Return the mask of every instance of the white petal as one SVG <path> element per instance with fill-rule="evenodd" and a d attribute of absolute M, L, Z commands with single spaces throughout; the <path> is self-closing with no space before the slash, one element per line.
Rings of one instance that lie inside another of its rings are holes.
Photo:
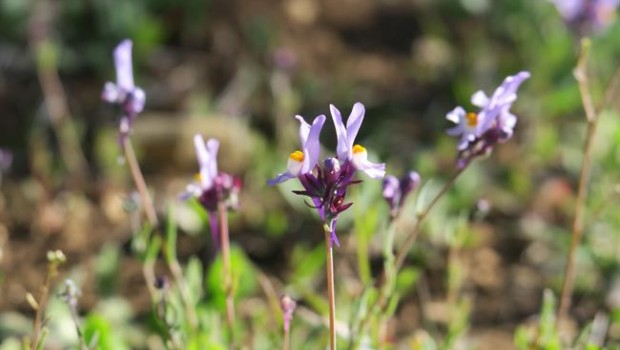
<path fill-rule="evenodd" d="M 489 102 L 489 98 L 487 96 L 483 91 L 480 90 L 473 94 L 471 98 L 471 102 L 473 105 L 481 108 L 486 107 Z"/>

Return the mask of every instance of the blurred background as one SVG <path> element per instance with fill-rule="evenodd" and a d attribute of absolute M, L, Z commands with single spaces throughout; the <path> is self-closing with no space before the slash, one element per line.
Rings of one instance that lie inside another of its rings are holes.
<path fill-rule="evenodd" d="M 457 142 L 444 133 L 451 126 L 444 116 L 458 104 L 471 109 L 470 96 L 480 88 L 490 95 L 505 77 L 526 69 L 533 76 L 521 86 L 513 111 L 519 118 L 514 138 L 494 151 L 490 159 L 474 162 L 431 216 L 408 261 L 409 281 L 402 286 L 402 300 L 390 329 L 394 340 L 403 342 L 420 329 L 440 335 L 450 322 L 446 308 L 450 283 L 459 283 L 459 295 L 467 296 L 469 338 L 480 347 L 510 349 L 515 326 L 526 323 L 539 312 L 544 288 L 559 292 L 568 247 L 586 123 L 573 71 L 579 50 L 578 40 L 550 2 L 535 0 L 505 1 L 477 0 L 267 0 L 149 0 L 68 0 L 56 1 L 0 0 L 0 147 L 13 153 L 12 166 L 2 174 L 0 188 L 0 342 L 28 332 L 33 314 L 24 294 L 37 291 L 45 276 L 45 251 L 62 248 L 69 260 L 62 273 L 75 279 L 81 287 L 80 310 L 119 310 L 128 324 L 137 324 L 151 308 L 139 261 L 132 256 L 132 235 L 139 230 L 138 200 L 118 143 L 118 110 L 100 101 L 103 83 L 116 80 L 111 52 L 121 39 L 132 38 L 135 82 L 146 91 L 146 108 L 136 121 L 132 139 L 161 217 L 173 209 L 180 231 L 178 249 L 182 263 L 196 257 L 208 269 L 215 255 L 205 218 L 177 198 L 198 169 L 191 140 L 194 133 L 220 139 L 219 168 L 242 178 L 241 209 L 231 217 L 231 241 L 244 252 L 253 272 L 249 281 L 271 280 L 279 293 L 290 293 L 305 306 L 320 310 L 323 280 L 320 227 L 311 209 L 290 192 L 300 186 L 294 182 L 268 189 L 265 181 L 285 169 L 288 154 L 298 147 L 296 113 L 308 118 L 327 113 L 332 102 L 347 116 L 356 101 L 366 104 L 366 117 L 357 140 L 369 149 L 371 160 L 387 162 L 388 172 L 398 176 L 410 168 L 420 173 L 426 188 L 437 188 L 453 171 Z M 575 327 L 602 311 L 617 321 L 609 336 L 620 342 L 620 197 L 620 119 L 618 97 L 603 114 L 596 139 L 583 247 L 578 254 L 578 278 L 572 313 Z M 341 298 L 358 296 L 368 276 L 377 276 L 382 269 L 381 241 L 388 209 L 380 199 L 380 181 L 367 179 L 350 194 L 355 204 L 338 224 L 342 247 L 336 250 L 336 267 Z M 593 38 L 589 77 L 595 100 L 600 99 L 608 80 L 620 62 L 620 25 L 615 23 Z M 398 225 L 397 243 L 413 225 L 417 203 L 412 199 Z M 327 122 L 321 140 L 326 152 L 334 153 L 336 140 L 332 124 Z M 253 282 L 239 292 L 247 298 L 261 299 L 260 283 Z M 369 264 L 358 262 L 360 241 L 367 243 Z M 455 239 L 459 242 L 458 260 L 447 263 Z M 255 302 L 247 311 L 248 318 L 262 310 Z M 114 299 L 116 309 L 103 303 Z M 62 344 L 62 335 L 49 336 Z"/>

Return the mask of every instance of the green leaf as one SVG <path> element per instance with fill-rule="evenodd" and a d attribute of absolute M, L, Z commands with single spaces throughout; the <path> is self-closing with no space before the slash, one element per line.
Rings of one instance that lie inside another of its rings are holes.
<path fill-rule="evenodd" d="M 230 253 L 232 279 L 233 283 L 233 292 L 236 300 L 247 297 L 252 295 L 256 289 L 257 285 L 257 276 L 253 265 L 243 250 L 235 246 L 231 246 Z M 225 310 L 225 300 L 226 296 L 224 292 L 224 276 L 222 254 L 218 255 L 210 267 L 206 279 L 207 296 L 215 307 L 221 310 Z"/>
<path fill-rule="evenodd" d="M 123 342 L 123 338 L 119 329 L 113 328 L 110 322 L 102 316 L 96 313 L 92 313 L 84 320 L 83 327 L 84 337 L 87 344 L 96 344 L 95 348 L 102 350 L 119 350 L 128 349 L 127 343 Z"/>

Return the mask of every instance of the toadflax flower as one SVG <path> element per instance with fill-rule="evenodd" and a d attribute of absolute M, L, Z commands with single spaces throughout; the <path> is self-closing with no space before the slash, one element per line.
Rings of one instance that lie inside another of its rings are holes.
<path fill-rule="evenodd" d="M 397 217 L 408 195 L 418 187 L 421 181 L 420 175 L 414 171 L 410 171 L 400 179 L 399 179 L 392 175 L 385 176 L 383 183 L 383 188 L 382 193 L 383 197 L 388 203 L 390 210 L 390 215 L 392 219 Z"/>
<path fill-rule="evenodd" d="M 120 105 L 123 113 L 121 119 L 119 128 L 122 139 L 128 135 L 130 131 L 136 116 L 143 110 L 145 102 L 145 92 L 140 88 L 135 86 L 134 82 L 132 64 L 132 40 L 126 39 L 117 45 L 114 51 L 114 58 L 116 73 L 116 83 L 110 82 L 105 83 L 101 96 L 104 101 L 111 103 Z"/>
<path fill-rule="evenodd" d="M 513 132 L 517 119 L 509 110 L 517 97 L 516 93 L 522 82 L 530 77 L 530 72 L 522 71 L 513 76 L 508 76 L 504 81 L 494 92 L 492 96 L 487 96 L 482 90 L 473 94 L 471 100 L 473 105 L 480 108 L 478 112 L 467 112 L 460 105 L 448 113 L 446 118 L 458 125 L 446 131 L 449 135 L 460 137 L 457 147 L 459 151 L 457 166 L 461 168 L 468 164 L 473 158 L 490 153 L 495 144 L 505 142 L 512 137 Z"/>
<path fill-rule="evenodd" d="M 193 197 L 196 198 L 209 214 L 212 237 L 215 246 L 219 246 L 219 230 L 217 214 L 220 205 L 224 205 L 226 209 L 238 209 L 238 196 L 241 186 L 239 179 L 227 173 L 222 172 L 218 172 L 217 161 L 217 154 L 219 147 L 219 142 L 215 139 L 209 139 L 206 143 L 201 135 L 197 134 L 194 137 L 194 145 L 199 166 L 199 170 L 196 181 L 187 185 L 186 190 L 180 197 L 185 200 Z"/>
<path fill-rule="evenodd" d="M 293 192 L 310 198 L 313 207 L 317 209 L 319 215 L 330 230 L 331 236 L 331 244 L 339 246 L 339 241 L 335 232 L 335 227 L 339 214 L 349 208 L 353 204 L 345 202 L 348 186 L 361 182 L 354 179 L 357 170 L 362 171 L 372 178 L 382 178 L 385 173 L 385 164 L 379 164 L 368 161 L 366 149 L 360 145 L 354 145 L 354 141 L 363 120 L 364 112 L 364 105 L 356 102 L 345 127 L 339 111 L 332 105 L 330 107 L 338 139 L 337 157 L 328 157 L 319 163 L 320 144 L 318 139 L 325 120 L 324 114 L 316 117 L 312 125 L 307 124 L 301 116 L 296 117 L 300 122 L 300 143 L 303 151 L 294 151 L 289 158 L 286 172 L 279 174 L 267 183 L 271 186 L 294 178 L 298 178 L 304 189 Z"/>
<path fill-rule="evenodd" d="M 609 26 L 615 18 L 617 9 L 620 4 L 620 0 L 552 0 L 557 9 L 569 28 L 581 35 L 586 35 L 593 32 L 596 33 L 601 32 Z"/>

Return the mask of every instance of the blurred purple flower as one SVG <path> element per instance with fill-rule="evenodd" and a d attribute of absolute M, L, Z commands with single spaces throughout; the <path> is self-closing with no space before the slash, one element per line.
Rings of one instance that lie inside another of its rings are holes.
<path fill-rule="evenodd" d="M 7 172 L 11 168 L 13 161 L 13 155 L 11 151 L 4 149 L 0 148 L 0 175 Z"/>
<path fill-rule="evenodd" d="M 489 98 L 483 91 L 478 91 L 472 95 L 471 101 L 473 105 L 481 109 L 477 112 L 466 112 L 460 105 L 447 114 L 447 119 L 457 124 L 446 132 L 452 136 L 461 136 L 457 147 L 459 151 L 457 166 L 461 168 L 468 164 L 473 158 L 490 153 L 495 144 L 505 142 L 512 137 L 517 118 L 509 111 L 517 97 L 516 93 L 522 82 L 530 77 L 530 72 L 522 71 L 513 76 L 508 76 L 500 86 L 494 92 Z"/>
<path fill-rule="evenodd" d="M 280 47 L 273 51 L 272 56 L 272 60 L 276 68 L 280 69 L 280 70 L 288 72 L 292 71 L 296 67 L 298 63 L 298 59 L 297 55 L 295 51 L 289 48 L 285 47 Z"/>
<path fill-rule="evenodd" d="M 570 28 L 581 35 L 586 35 L 603 31 L 612 23 L 615 18 L 617 9 L 620 4 L 620 0 L 552 0 L 561 16 Z"/>
<path fill-rule="evenodd" d="M 142 89 L 134 85 L 132 62 L 132 40 L 126 39 L 117 45 L 114 51 L 114 59 L 116 71 L 116 83 L 110 82 L 106 82 L 103 89 L 101 97 L 106 102 L 120 105 L 123 112 L 119 128 L 121 137 L 126 137 L 129 133 L 133 124 L 135 117 L 143 110 L 145 102 L 145 94 Z"/>
<path fill-rule="evenodd" d="M 334 106 L 330 106 L 338 137 L 337 157 L 328 157 L 320 165 L 318 161 L 320 149 L 319 135 L 326 117 L 322 115 L 316 118 L 311 126 L 300 117 L 295 117 L 301 122 L 300 129 L 300 140 L 303 150 L 291 153 L 286 172 L 280 174 L 275 178 L 268 181 L 268 185 L 274 185 L 296 177 L 305 189 L 293 192 L 297 194 L 309 197 L 322 220 L 331 229 L 331 244 L 339 246 L 339 241 L 335 232 L 336 223 L 339 215 L 353 204 L 345 202 L 346 194 L 349 185 L 361 182 L 354 179 L 357 170 L 361 170 L 372 178 L 379 178 L 384 176 L 385 164 L 376 164 L 368 161 L 366 149 L 359 145 L 352 145 L 363 120 L 364 106 L 360 103 L 356 103 L 346 126 L 342 122 L 340 113 Z"/>
<path fill-rule="evenodd" d="M 217 161 L 217 154 L 219 147 L 219 142 L 215 139 L 209 139 L 206 143 L 201 135 L 197 134 L 194 137 L 194 144 L 200 171 L 197 175 L 197 180 L 187 185 L 186 190 L 181 196 L 181 199 L 186 200 L 192 197 L 196 198 L 207 211 L 209 214 L 212 236 L 215 246 L 219 246 L 219 231 L 217 213 L 219 205 L 225 205 L 227 209 L 237 209 L 239 204 L 238 197 L 241 187 L 239 179 L 227 173 L 222 172 L 218 172 Z"/>
<path fill-rule="evenodd" d="M 283 295 L 280 299 L 280 305 L 283 315 L 283 325 L 285 332 L 288 332 L 290 328 L 290 324 L 292 320 L 294 311 L 295 311 L 297 304 L 292 298 L 287 295 Z"/>
<path fill-rule="evenodd" d="M 390 175 L 386 176 L 383 181 L 383 190 L 382 195 L 389 205 L 391 218 L 397 217 L 408 195 L 418 187 L 421 181 L 420 175 L 416 171 L 411 171 L 406 174 L 400 180 L 394 176 Z"/>

